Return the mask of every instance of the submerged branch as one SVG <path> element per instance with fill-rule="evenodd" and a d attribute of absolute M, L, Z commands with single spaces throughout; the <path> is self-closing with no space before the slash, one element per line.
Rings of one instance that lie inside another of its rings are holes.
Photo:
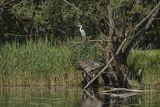
<path fill-rule="evenodd" d="M 121 88 L 114 88 L 110 90 L 101 91 L 100 93 L 106 95 L 108 95 L 112 97 L 126 98 L 128 97 L 135 96 L 143 92 L 146 92 L 142 90 L 131 89 Z M 115 93 L 114 94 L 114 92 L 115 92 Z M 117 94 L 117 92 L 118 92 L 118 93 Z"/>
<path fill-rule="evenodd" d="M 130 93 L 118 94 L 107 93 L 103 93 L 103 94 L 111 96 L 113 98 L 118 98 L 116 97 L 121 98 L 128 98 L 129 97 L 138 95 L 140 93 Z"/>

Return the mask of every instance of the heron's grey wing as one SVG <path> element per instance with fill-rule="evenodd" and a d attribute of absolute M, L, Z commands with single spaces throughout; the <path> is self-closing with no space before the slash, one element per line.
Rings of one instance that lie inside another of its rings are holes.
<path fill-rule="evenodd" d="M 86 38 L 86 34 L 84 30 L 82 29 L 81 28 L 81 33 L 82 37 Z"/>

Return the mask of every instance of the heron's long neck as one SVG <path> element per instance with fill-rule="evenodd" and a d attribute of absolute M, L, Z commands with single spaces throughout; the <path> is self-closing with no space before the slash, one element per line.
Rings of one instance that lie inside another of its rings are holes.
<path fill-rule="evenodd" d="M 82 26 L 80 26 L 80 31 L 82 28 Z"/>

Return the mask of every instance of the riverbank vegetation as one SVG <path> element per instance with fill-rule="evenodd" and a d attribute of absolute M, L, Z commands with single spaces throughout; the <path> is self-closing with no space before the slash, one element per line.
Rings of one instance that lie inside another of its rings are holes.
<path fill-rule="evenodd" d="M 144 84 L 149 85 L 155 85 L 159 83 L 160 83 L 160 78 L 159 80 L 160 76 L 160 50 L 135 50 L 131 51 L 128 61 L 129 67 L 131 71 L 132 69 L 132 72 L 136 72 L 131 74 L 137 74 L 135 73 L 139 71 L 140 68 L 142 70 L 143 80 L 142 80 Z M 135 75 L 132 76 L 135 77 Z"/>
<path fill-rule="evenodd" d="M 111 85 L 114 87 L 126 88 L 130 87 L 130 82 L 129 75 L 131 70 L 132 77 L 134 78 L 136 73 L 140 68 L 143 72 L 143 78 L 146 83 L 150 84 L 147 78 L 150 78 L 150 76 L 157 73 L 155 69 L 159 68 L 158 59 L 160 58 L 155 58 L 157 51 L 153 51 L 154 54 L 150 57 L 151 51 L 144 52 L 139 49 L 145 50 L 148 46 L 151 49 L 159 49 L 160 45 L 159 45 L 160 23 L 159 18 L 160 0 L 149 1 L 151 0 L 142 1 L 144 0 L 106 0 L 90 1 L 82 0 L 83 1 L 74 0 L 76 1 L 64 0 L 59 1 L 55 0 L 4 0 L 0 2 L 0 49 L 0 65 L 1 71 L 0 84 L 5 85 L 68 85 L 79 84 L 81 79 L 80 74 L 77 74 L 76 69 L 80 61 L 86 60 L 85 67 L 80 67 L 82 72 L 83 78 L 85 80 L 84 85 L 87 89 L 91 84 L 94 86 L 100 85 L 98 83 L 92 84 L 101 75 L 106 87 Z M 87 67 L 94 68 L 89 65 L 91 60 L 95 65 L 97 60 L 97 64 L 101 66 L 90 70 L 86 70 Z M 78 38 L 82 29 L 77 26 L 82 25 L 86 35 L 81 35 L 86 38 Z M 131 53 L 129 52 L 137 45 L 138 49 Z M 142 77 L 139 74 L 139 79 Z M 142 60 L 145 63 L 141 63 Z M 152 74 L 151 70 L 154 71 Z"/>
<path fill-rule="evenodd" d="M 3 46 L 1 46 L 0 55 L 0 84 L 3 85 L 74 85 L 79 84 L 80 80 L 79 74 L 77 74 L 76 70 L 76 66 L 77 66 L 80 60 L 87 60 L 96 59 L 98 52 L 96 48 L 95 50 L 95 46 L 92 46 L 88 44 L 83 43 L 85 42 L 79 43 L 77 44 L 78 40 L 80 42 L 79 39 L 73 41 L 69 40 L 66 42 L 64 42 L 52 44 L 46 40 L 39 40 L 36 42 L 31 40 L 26 42 L 26 44 L 20 44 L 15 42 L 11 44 L 7 43 Z"/>
<path fill-rule="evenodd" d="M 87 43 L 83 42 L 80 38 L 73 40 L 69 39 L 65 42 L 59 42 L 52 44 L 46 40 L 38 40 L 37 42 L 30 40 L 25 43 L 27 44 L 22 44 L 15 42 L 11 43 L 7 43 L 1 46 L 0 55 L 0 85 L 7 85 L 12 86 L 25 85 L 23 86 L 30 85 L 30 86 L 37 85 L 49 85 L 47 86 L 54 85 L 80 85 L 81 78 L 80 74 L 76 71 L 76 67 L 79 63 L 80 60 L 98 60 L 101 56 L 100 52 L 93 43 Z M 143 82 L 147 85 L 153 85 L 160 82 L 159 78 L 160 76 L 160 50 L 134 50 L 130 53 L 128 61 L 129 67 L 133 75 L 132 77 L 135 78 L 136 72 L 141 68 L 143 72 Z"/>

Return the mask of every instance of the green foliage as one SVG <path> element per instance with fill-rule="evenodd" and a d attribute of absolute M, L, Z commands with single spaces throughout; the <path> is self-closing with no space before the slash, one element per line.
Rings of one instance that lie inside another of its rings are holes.
<path fill-rule="evenodd" d="M 68 0 L 68 2 L 75 6 L 72 6 L 62 0 L 21 0 L 23 1 L 12 2 L 8 5 L 5 6 L 8 8 L 4 8 L 4 11 L 1 15 L 3 22 L 0 22 L 1 29 L 0 32 L 2 35 L 7 33 L 20 34 L 25 35 L 23 34 L 34 35 L 46 35 L 53 36 L 53 34 L 55 38 L 60 38 L 73 37 L 80 34 L 77 26 L 78 24 L 82 24 L 87 34 L 87 36 L 91 36 L 93 37 L 98 36 L 102 33 L 108 34 L 108 8 L 107 10 L 108 5 L 108 1 L 100 0 L 95 1 L 77 0 Z M 139 5 L 137 5 L 132 1 L 134 0 L 113 0 L 112 7 L 114 11 L 114 19 L 116 26 L 116 28 L 120 31 L 125 28 L 130 29 L 132 29 L 134 25 L 138 23 L 155 5 L 158 1 L 158 0 L 149 1 L 149 0 L 142 1 Z M 153 35 L 157 35 L 158 30 L 160 29 L 156 29 L 152 34 Z M 154 25 L 153 29 L 157 27 L 156 23 L 154 23 Z M 151 36 L 146 39 L 151 38 L 153 38 Z M 158 36 L 155 37 L 158 39 Z"/>
<path fill-rule="evenodd" d="M 130 53 L 128 61 L 129 67 L 133 74 L 135 74 L 140 68 L 143 72 L 143 80 L 146 85 L 153 85 L 159 82 L 160 70 L 160 50 L 148 50 L 144 51 L 140 50 L 134 50 Z"/>

